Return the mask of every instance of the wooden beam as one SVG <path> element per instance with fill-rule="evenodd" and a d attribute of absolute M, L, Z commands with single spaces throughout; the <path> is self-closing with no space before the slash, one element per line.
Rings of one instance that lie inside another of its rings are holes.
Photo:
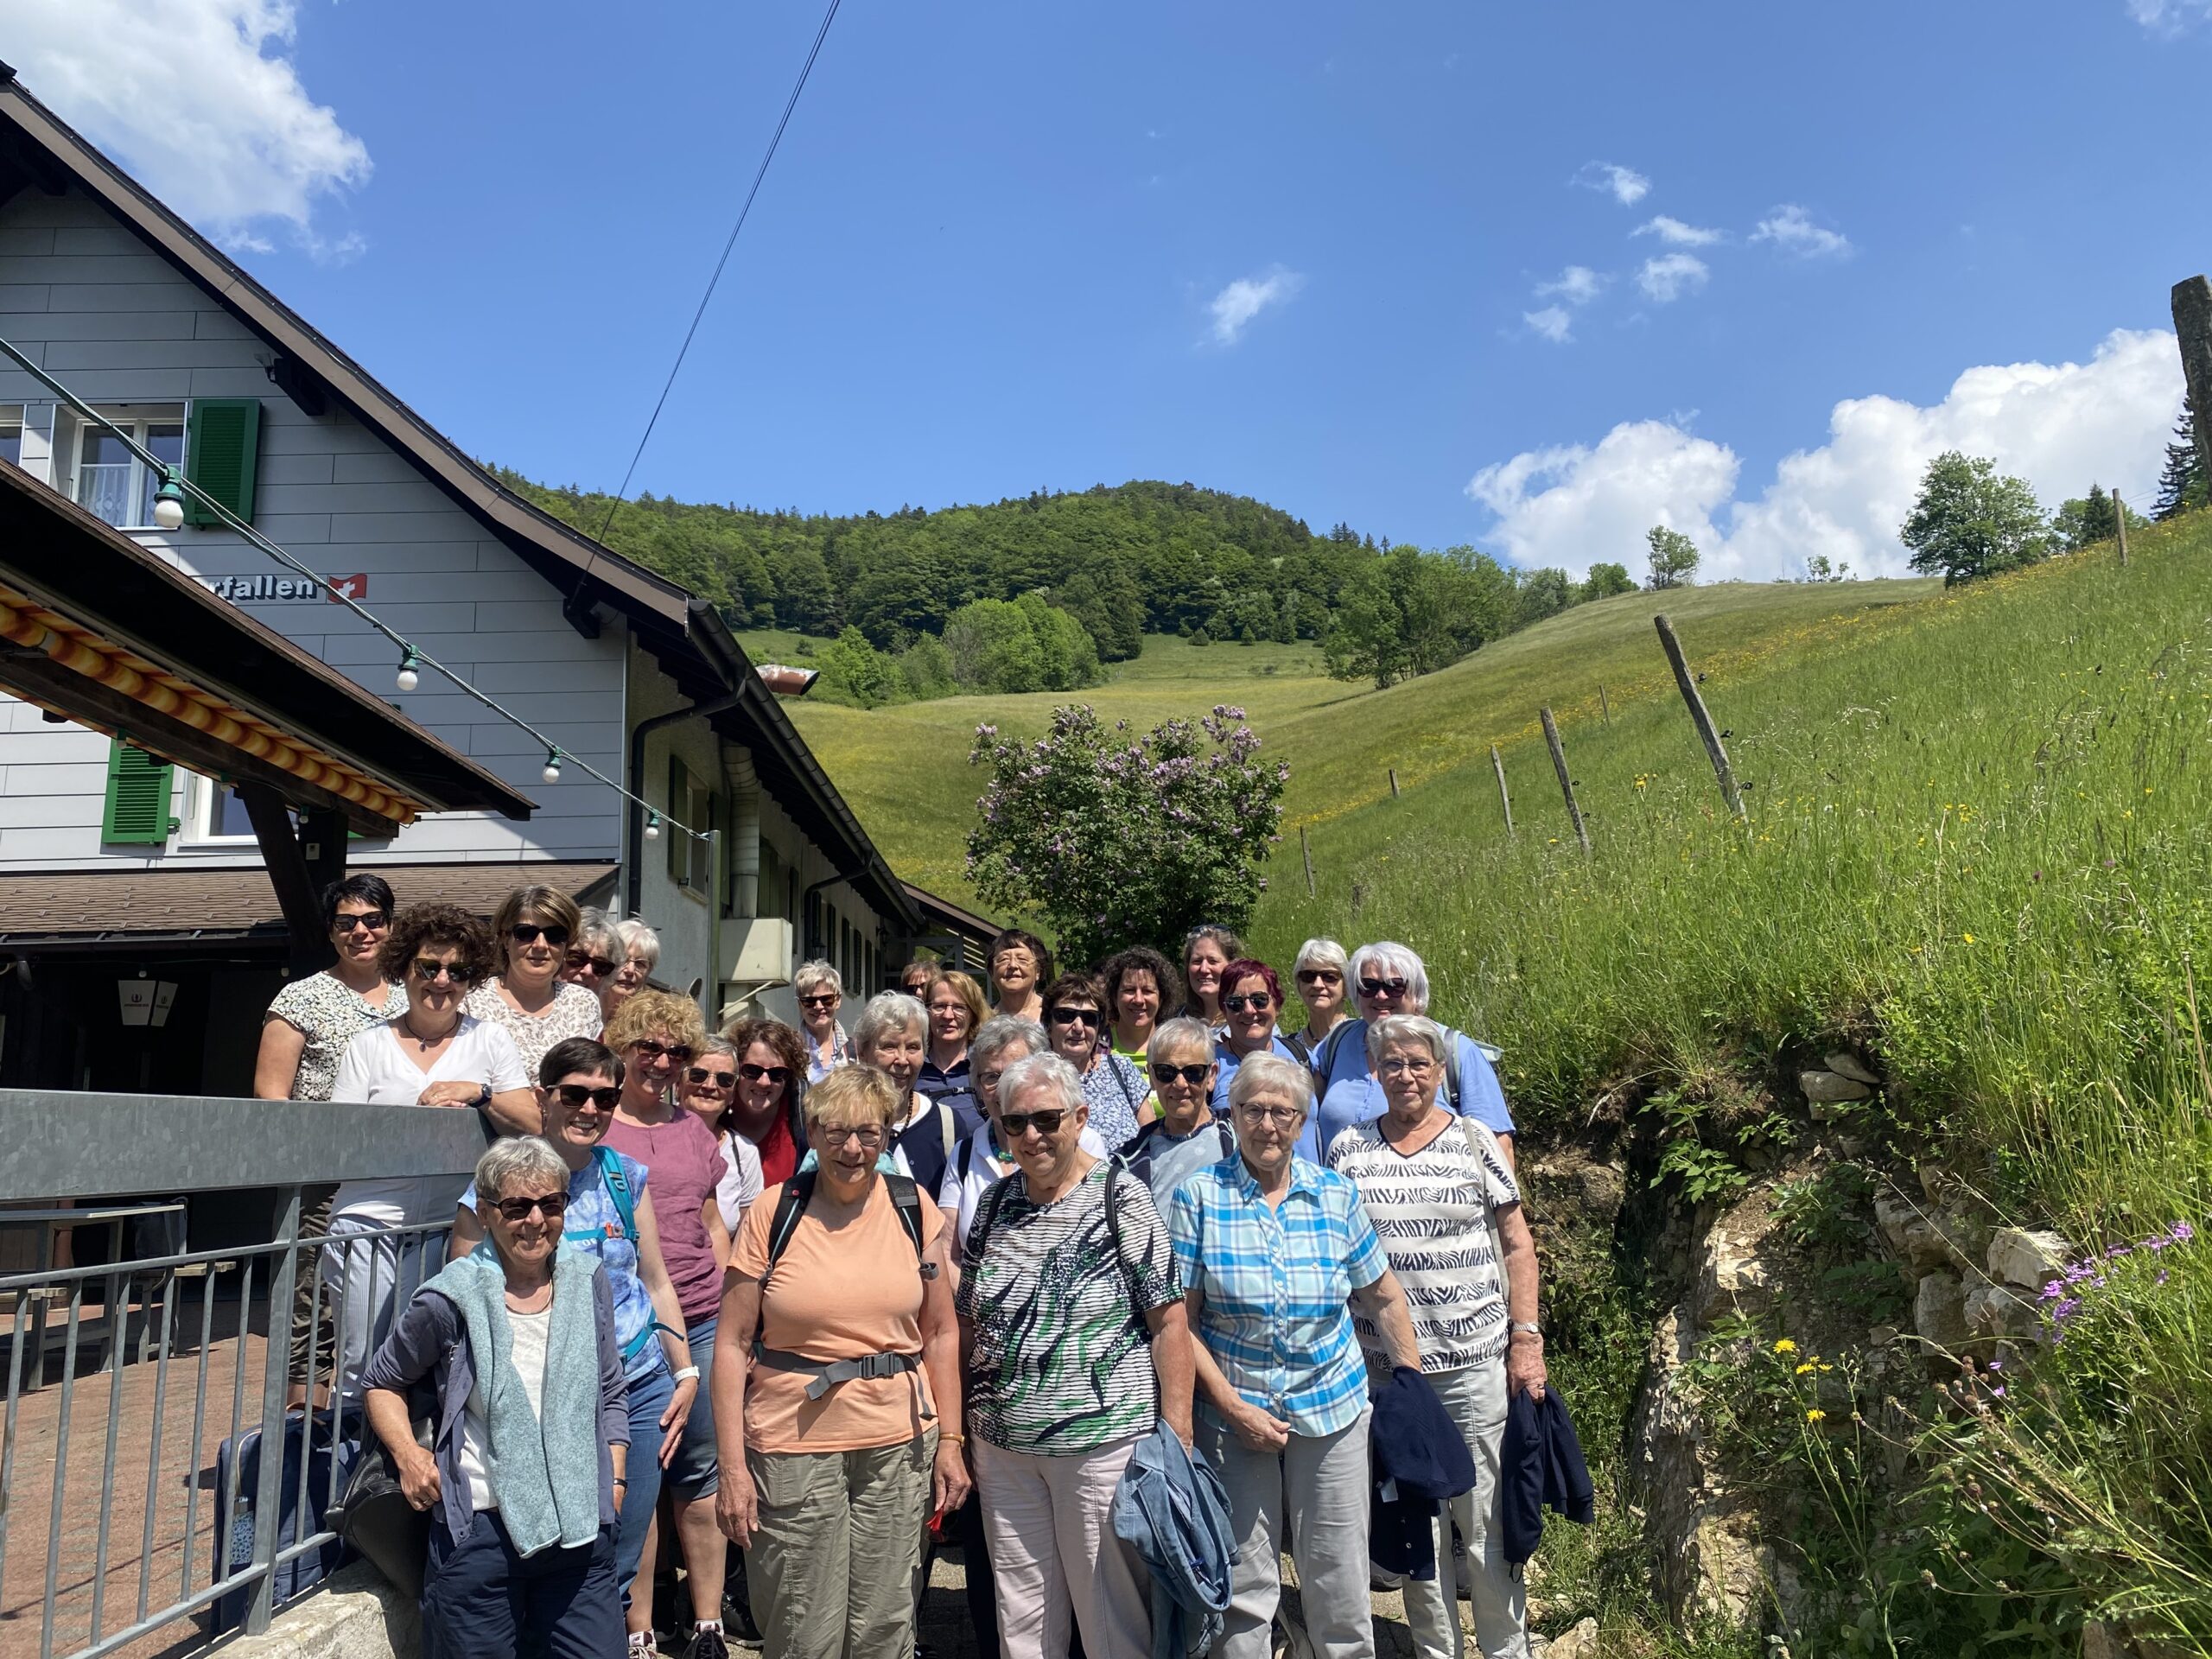
<path fill-rule="evenodd" d="M 290 941 L 290 960 L 294 975 L 315 971 L 328 965 L 333 957 L 318 897 L 319 890 L 283 798 L 271 787 L 257 783 L 241 783 L 235 787 L 249 814 L 270 881 L 284 917 Z"/>

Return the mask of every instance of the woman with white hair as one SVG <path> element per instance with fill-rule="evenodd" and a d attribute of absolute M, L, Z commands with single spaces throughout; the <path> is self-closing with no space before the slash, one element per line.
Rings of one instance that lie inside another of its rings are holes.
<path fill-rule="evenodd" d="M 1300 949 L 1293 967 L 1294 987 L 1306 1012 L 1302 1031 L 1286 1034 L 1285 1039 L 1300 1060 L 1310 1065 L 1313 1051 L 1338 1021 L 1346 1017 L 1347 956 L 1342 945 L 1332 938 L 1324 937 L 1307 939 Z"/>
<path fill-rule="evenodd" d="M 929 1016 L 921 1001 L 903 992 L 887 991 L 869 999 L 853 1032 L 853 1046 L 858 1058 L 887 1072 L 901 1091 L 901 1114 L 893 1123 L 885 1150 L 899 1172 L 913 1179 L 925 1195 L 938 1194 L 956 1147 L 982 1124 L 979 1116 L 956 1099 L 934 1097 L 916 1087 L 928 1046 Z"/>
<path fill-rule="evenodd" d="M 1431 988 L 1421 957 L 1404 944 L 1387 941 L 1363 945 L 1350 959 L 1350 975 L 1361 1017 L 1339 1020 L 1313 1052 L 1310 1065 L 1317 1096 L 1319 1143 L 1324 1153 L 1346 1128 L 1375 1120 L 1384 1110 L 1384 1096 L 1367 1058 L 1369 1023 L 1395 1014 L 1427 1014 Z M 1510 1166 L 1512 1162 L 1514 1125 L 1494 1064 L 1498 1052 L 1446 1026 L 1446 1061 L 1435 1083 L 1439 1101 L 1449 1110 L 1474 1117 L 1496 1135 Z"/>
<path fill-rule="evenodd" d="M 1197 1445 L 1224 1479 L 1236 1554 L 1219 1659 L 1270 1659 L 1271 1626 L 1281 1597 L 1280 1552 L 1287 1542 L 1296 1565 L 1306 1630 L 1320 1659 L 1373 1659 L 1370 1581 L 1369 1381 L 1348 1305 L 1376 1330 L 1393 1363 L 1418 1368 L 1420 1358 L 1407 1303 L 1352 1182 L 1294 1154 L 1313 1102 L 1309 1077 L 1298 1064 L 1263 1052 L 1240 1065 L 1229 1097 L 1238 1154 L 1191 1174 L 1175 1192 L 1168 1218 L 1188 1307 L 1200 1399 Z"/>
<path fill-rule="evenodd" d="M 604 1017 L 610 1020 L 623 1003 L 645 988 L 659 960 L 661 947 L 657 931 L 638 918 L 629 918 L 613 923 L 610 930 L 620 955 L 614 972 L 601 983 L 599 993 Z"/>
<path fill-rule="evenodd" d="M 1502 1439 L 1511 1394 L 1541 1398 L 1547 1380 L 1538 1312 L 1538 1262 L 1515 1178 L 1488 1129 L 1438 1103 L 1436 1082 L 1451 1050 L 1443 1029 L 1424 1016 L 1389 1015 L 1369 1024 L 1366 1046 L 1388 1107 L 1380 1118 L 1344 1129 L 1328 1149 L 1328 1166 L 1358 1188 L 1394 1273 L 1408 1292 L 1422 1372 L 1470 1449 L 1477 1481 L 1434 1529 L 1435 1577 L 1405 1580 L 1408 1623 L 1421 1659 L 1459 1659 L 1461 1649 L 1448 1533 L 1454 1522 L 1465 1541 L 1478 1643 L 1486 1659 L 1526 1659 L 1525 1592 L 1503 1554 Z M 1385 1345 L 1371 1323 L 1354 1320 L 1371 1368 L 1387 1376 Z"/>
<path fill-rule="evenodd" d="M 793 976 L 794 992 L 799 1007 L 807 1062 L 807 1083 L 819 1083 L 831 1070 L 855 1057 L 854 1049 L 837 1018 L 842 1000 L 842 976 L 831 963 L 818 958 L 802 963 Z"/>
<path fill-rule="evenodd" d="M 1190 1445 L 1193 1356 L 1170 1239 L 1144 1182 L 1079 1144 L 1089 1114 L 1080 1077 L 1056 1053 L 1016 1061 L 1000 1081 L 1001 1122 L 1020 1170 L 991 1190 L 969 1235 L 956 1304 L 969 1376 L 968 1422 L 998 1600 L 1001 1651 L 1010 1659 L 1065 1655 L 1072 1621 L 1090 1659 L 1146 1659 L 1152 1648 L 1150 1583 L 1135 1549 L 1116 1535 L 1111 1514 L 1116 1489 L 1135 1447 L 1163 1419 Z"/>

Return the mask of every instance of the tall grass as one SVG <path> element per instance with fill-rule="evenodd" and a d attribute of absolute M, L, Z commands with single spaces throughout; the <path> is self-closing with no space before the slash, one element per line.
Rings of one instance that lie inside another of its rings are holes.
<path fill-rule="evenodd" d="M 1728 817 L 1680 702 L 1647 697 L 1599 721 L 1593 695 L 1567 721 L 1566 744 L 1597 847 L 1586 859 L 1573 841 L 1542 747 L 1523 736 L 1508 749 L 1520 835 L 1504 836 L 1486 755 L 1311 827 L 1321 892 L 1282 871 L 1262 912 L 1259 944 L 1281 960 L 1308 934 L 1406 938 L 1425 954 L 1444 1016 L 1497 1043 L 1524 1126 L 1570 1135 L 1611 1090 L 1653 1094 L 1784 1049 L 1850 1034 L 1869 1044 L 1892 1079 L 1902 1126 L 2018 1217 L 2056 1223 L 2086 1251 L 2134 1240 L 2177 1219 L 2202 1220 L 2212 1164 L 2212 1103 L 2194 985 L 2212 949 L 2212 514 L 2136 537 L 2126 569 L 2102 549 L 1881 614 L 1819 623 L 1765 656 L 1677 620 L 1694 659 L 1726 666 L 1705 689 L 1752 802 L 1748 825 Z M 2202 1330 L 2173 1311 L 2212 1305 L 2212 1270 L 2192 1242 L 2070 1343 L 2038 1395 L 2045 1484 L 2077 1477 L 2076 1507 L 2106 1514 L 2071 1555 L 2091 1599 L 2156 1614 L 2170 1633 L 2212 1640 L 2212 1536 L 2196 1495 L 2212 1477 L 2212 1378 Z"/>

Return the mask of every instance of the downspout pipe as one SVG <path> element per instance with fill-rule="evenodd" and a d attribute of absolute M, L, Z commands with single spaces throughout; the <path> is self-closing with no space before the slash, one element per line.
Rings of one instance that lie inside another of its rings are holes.
<path fill-rule="evenodd" d="M 632 798 L 645 796 L 644 776 L 646 740 L 655 731 L 696 717 L 707 717 L 735 708 L 741 699 L 738 692 L 641 720 L 631 733 L 627 785 Z M 644 810 L 634 798 L 626 804 L 627 864 L 625 880 L 624 916 L 635 918 L 641 904 Z M 667 816 L 673 817 L 673 802 Z"/>

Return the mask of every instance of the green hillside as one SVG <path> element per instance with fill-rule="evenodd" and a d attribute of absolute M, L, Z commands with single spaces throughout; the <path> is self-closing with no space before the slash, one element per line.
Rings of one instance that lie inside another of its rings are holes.
<path fill-rule="evenodd" d="M 1600 683 L 1618 716 L 1669 690 L 1649 616 L 1664 607 L 1711 653 L 1710 671 L 1723 677 L 1758 672 L 1781 655 L 1842 648 L 1870 626 L 1941 588 L 1931 582 L 1910 581 L 1824 584 L 1727 584 L 1595 601 L 1484 647 L 1453 667 L 1376 692 L 1325 677 L 1314 645 L 1193 645 L 1173 637 L 1149 636 L 1141 657 L 1116 667 L 1109 683 L 1077 694 L 1108 716 L 1142 726 L 1227 702 L 1244 708 L 1272 751 L 1293 761 L 1286 821 L 1319 824 L 1389 795 L 1387 768 L 1396 767 L 1403 789 L 1478 759 L 1488 778 L 1487 745 L 1523 746 L 1534 737 L 1536 706 L 1548 700 L 1562 719 L 1598 715 Z M 972 900 L 963 868 L 980 779 L 966 761 L 976 726 L 988 721 L 1012 734 L 1042 731 L 1051 709 L 1070 693 L 1007 697 L 955 697 L 867 711 L 808 701 L 790 704 L 794 719 L 896 869 L 931 890 Z M 762 660 L 797 660 L 798 635 L 747 634 L 747 647 Z"/>

